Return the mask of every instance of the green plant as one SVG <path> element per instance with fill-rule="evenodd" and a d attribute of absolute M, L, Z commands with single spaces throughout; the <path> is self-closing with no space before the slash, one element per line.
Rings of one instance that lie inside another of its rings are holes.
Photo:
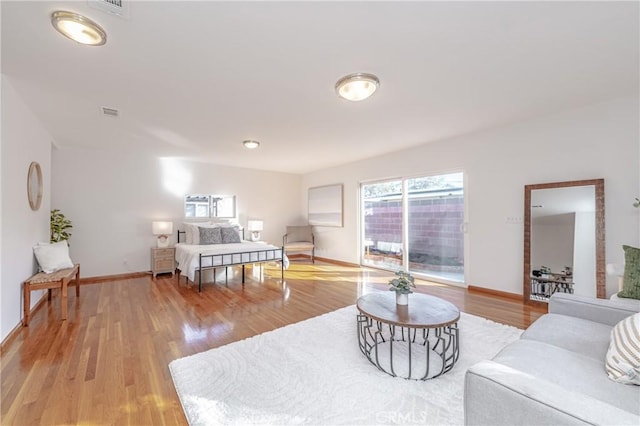
<path fill-rule="evenodd" d="M 407 294 L 412 293 L 411 287 L 416 287 L 414 281 L 414 277 L 408 273 L 403 271 L 398 271 L 394 274 L 399 277 L 393 279 L 389 282 L 390 288 L 388 290 L 403 294 Z"/>
<path fill-rule="evenodd" d="M 59 242 L 64 240 L 68 240 L 72 235 L 69 231 L 72 227 L 71 221 L 65 217 L 64 213 L 61 213 L 59 209 L 55 209 L 51 211 L 50 222 L 50 242 L 52 243 Z"/>
<path fill-rule="evenodd" d="M 635 202 L 633 204 L 634 207 L 639 208 L 640 206 L 640 199 L 636 197 L 635 200 Z"/>

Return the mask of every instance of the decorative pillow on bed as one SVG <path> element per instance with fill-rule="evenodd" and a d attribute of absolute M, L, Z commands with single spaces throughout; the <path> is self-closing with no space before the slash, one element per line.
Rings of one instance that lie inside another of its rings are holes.
<path fill-rule="evenodd" d="M 238 228 L 236 226 L 230 227 L 225 226 L 220 228 L 222 240 L 222 243 L 240 243 L 241 241 Z"/>
<path fill-rule="evenodd" d="M 199 244 L 199 231 L 198 226 L 205 226 L 210 225 L 210 222 L 206 222 L 188 223 L 187 222 L 183 223 L 185 234 L 185 243 L 188 244 L 195 244 L 195 245 Z"/>
<path fill-rule="evenodd" d="M 622 290 L 618 294 L 619 297 L 624 298 L 640 299 L 640 248 L 631 247 L 624 244 L 623 248 L 625 255 L 625 268 L 623 277 Z"/>
<path fill-rule="evenodd" d="M 204 227 L 200 226 L 199 229 L 199 244 L 202 245 L 219 244 L 223 242 L 222 240 L 221 229 L 220 227 Z"/>
<path fill-rule="evenodd" d="M 606 362 L 605 366 L 608 377 L 613 380 L 620 383 L 640 385 L 640 312 L 628 317 L 617 324 L 612 331 L 610 345 L 606 357 Z"/>
<path fill-rule="evenodd" d="M 51 273 L 62 269 L 71 268 L 74 266 L 69 256 L 69 250 L 67 242 L 63 240 L 59 242 L 50 244 L 48 243 L 38 243 L 33 249 L 35 255 L 41 270 L 46 273 Z"/>

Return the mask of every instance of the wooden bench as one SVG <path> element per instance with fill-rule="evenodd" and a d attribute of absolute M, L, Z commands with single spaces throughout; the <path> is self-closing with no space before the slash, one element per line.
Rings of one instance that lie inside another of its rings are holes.
<path fill-rule="evenodd" d="M 51 273 L 39 272 L 23 282 L 24 302 L 24 314 L 23 325 L 28 327 L 30 314 L 30 292 L 34 290 L 39 290 L 48 289 L 48 300 L 51 301 L 52 295 L 52 289 L 57 288 L 61 288 L 61 314 L 62 320 L 67 320 L 67 288 L 69 283 L 74 279 L 76 288 L 76 297 L 80 296 L 80 285 L 79 281 L 80 275 L 80 265 L 76 264 L 71 268 L 64 269 Z"/>

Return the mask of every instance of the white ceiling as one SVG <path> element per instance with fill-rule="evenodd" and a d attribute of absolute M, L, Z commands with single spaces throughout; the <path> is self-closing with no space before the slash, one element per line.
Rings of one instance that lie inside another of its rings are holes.
<path fill-rule="evenodd" d="M 295 173 L 305 173 L 393 151 L 617 97 L 638 95 L 639 86 L 639 2 L 185 2 L 131 2 L 128 21 L 91 8 L 84 2 L 2 2 L 2 70 L 55 139 L 56 146 L 153 152 L 161 156 L 175 156 L 237 166 Z M 55 32 L 48 19 L 54 9 L 79 12 L 101 24 L 108 34 L 107 44 L 101 47 L 80 46 Z M 354 103 L 336 98 L 333 85 L 341 76 L 354 72 L 373 72 L 380 78 L 381 88 L 367 101 Z M 258 139 L 263 145 L 251 152 L 241 146 L 243 139 Z M 120 118 L 102 117 L 100 106 L 120 109 Z"/>

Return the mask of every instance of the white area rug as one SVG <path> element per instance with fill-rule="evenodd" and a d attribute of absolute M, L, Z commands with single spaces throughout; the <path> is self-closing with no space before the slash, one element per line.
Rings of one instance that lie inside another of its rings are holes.
<path fill-rule="evenodd" d="M 503 347 L 520 336 L 521 330 L 463 313 L 459 322 L 461 355 L 453 370 L 437 378 L 423 382 L 391 377 L 378 370 L 358 349 L 355 305 L 218 348 L 173 361 L 169 365 L 176 389 L 189 422 L 193 425 L 242 424 L 302 424 L 323 425 L 346 424 L 462 424 L 464 375 L 467 368 L 481 360 L 491 358 Z"/>

